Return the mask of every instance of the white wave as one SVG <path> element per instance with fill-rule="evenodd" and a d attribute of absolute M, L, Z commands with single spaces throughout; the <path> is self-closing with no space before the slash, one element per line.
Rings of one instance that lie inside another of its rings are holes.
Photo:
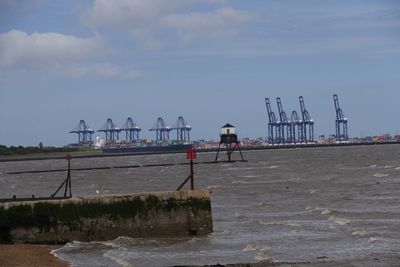
<path fill-rule="evenodd" d="M 120 236 L 118 237 L 112 241 L 110 241 L 116 244 L 121 244 L 125 243 L 134 242 L 135 240 L 139 240 L 139 238 L 136 239 L 131 237 L 125 236 Z"/>
<path fill-rule="evenodd" d="M 114 244 L 115 240 L 112 241 L 100 242 L 102 244 L 109 247 L 114 248 L 119 248 L 120 246 L 119 244 L 115 243 Z"/>
<path fill-rule="evenodd" d="M 239 177 L 246 178 L 257 178 L 262 176 L 260 175 L 244 175 Z"/>
<path fill-rule="evenodd" d="M 317 207 L 310 206 L 306 206 L 305 210 L 309 212 L 312 211 L 322 211 L 326 208 L 315 206 Z"/>
<path fill-rule="evenodd" d="M 390 175 L 390 174 L 375 173 L 373 176 L 379 178 L 386 177 Z"/>
<path fill-rule="evenodd" d="M 313 194 L 318 192 L 320 191 L 316 189 L 312 189 L 308 191 L 310 192 L 309 193 Z"/>
<path fill-rule="evenodd" d="M 354 199 L 361 200 L 391 200 L 395 199 L 393 200 L 399 199 L 399 197 L 389 196 L 381 196 L 371 197 L 366 196 L 362 197 L 358 197 Z M 369 207 L 367 210 L 371 210 Z"/>
<path fill-rule="evenodd" d="M 79 247 L 86 242 L 76 241 L 75 240 L 66 244 L 62 247 L 59 249 L 57 250 L 60 250 L 64 248 L 74 248 Z"/>
<path fill-rule="evenodd" d="M 119 255 L 112 255 L 115 254 L 114 251 L 110 250 L 106 252 L 102 255 L 106 258 L 108 258 L 112 260 L 118 264 L 124 267 L 134 267 L 134 265 L 121 258 Z"/>
<path fill-rule="evenodd" d="M 366 242 L 374 247 L 385 247 L 387 248 L 392 247 L 392 242 L 382 237 L 370 237 Z"/>
<path fill-rule="evenodd" d="M 273 262 L 278 262 L 273 257 L 268 254 L 267 253 L 265 249 L 262 249 L 254 258 L 255 261 L 260 262 L 268 262 L 272 263 Z"/>
<path fill-rule="evenodd" d="M 252 171 L 256 169 L 260 169 L 256 167 L 227 167 L 229 168 L 224 168 L 224 171 Z"/>
<path fill-rule="evenodd" d="M 274 165 L 272 165 L 267 168 L 271 169 L 275 169 L 279 167 L 280 166 Z"/>
<path fill-rule="evenodd" d="M 213 189 L 222 188 L 222 186 L 216 185 L 209 185 L 211 186 L 207 186 L 206 189 Z"/>
<path fill-rule="evenodd" d="M 400 167 L 396 167 L 395 170 L 400 170 Z"/>
<path fill-rule="evenodd" d="M 51 252 L 49 253 L 62 261 L 68 262 L 67 260 L 60 256 L 57 252 L 62 249 L 62 247 L 60 248 L 49 251 Z"/>
<path fill-rule="evenodd" d="M 262 225 L 280 225 L 294 227 L 302 227 L 302 225 L 297 223 L 292 223 L 285 221 L 272 221 L 264 222 L 266 221 L 259 220 L 258 223 Z"/>
<path fill-rule="evenodd" d="M 251 184 L 251 182 L 240 180 L 236 180 L 231 182 L 233 183 L 231 184 Z"/>
<path fill-rule="evenodd" d="M 185 244 L 195 244 L 202 241 L 203 239 L 198 237 L 194 237 L 189 239 L 185 238 L 181 239 L 185 241 Z"/>
<path fill-rule="evenodd" d="M 331 216 L 329 219 L 329 220 L 334 222 L 335 223 L 339 225 L 346 225 L 350 223 L 351 221 L 345 218 L 340 218 L 335 216 Z"/>
<path fill-rule="evenodd" d="M 234 170 L 238 168 L 228 168 L 233 165 L 232 164 L 223 163 L 222 165 L 221 163 L 221 167 L 222 167 L 228 170 Z"/>
<path fill-rule="evenodd" d="M 359 230 L 352 232 L 352 235 L 355 236 L 365 236 L 369 234 L 367 231 L 363 230 Z"/>
<path fill-rule="evenodd" d="M 371 168 L 375 168 L 379 165 L 376 164 L 373 164 L 373 165 L 368 166 Z"/>
<path fill-rule="evenodd" d="M 321 213 L 322 215 L 326 215 L 331 213 L 334 211 L 332 209 L 326 208 L 324 209 L 323 209 Z"/>
<path fill-rule="evenodd" d="M 246 247 L 241 250 L 243 252 L 254 251 L 258 250 L 257 249 L 256 245 L 252 244 L 248 244 Z"/>

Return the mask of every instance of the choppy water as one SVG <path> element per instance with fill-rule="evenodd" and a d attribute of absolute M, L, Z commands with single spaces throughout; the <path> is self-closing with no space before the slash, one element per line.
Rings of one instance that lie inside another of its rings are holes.
<path fill-rule="evenodd" d="M 308 262 L 317 263 L 321 261 L 339 265 L 351 263 L 355 266 L 400 266 L 400 145 L 395 145 L 376 146 L 250 151 L 243 152 L 248 162 L 195 165 L 195 187 L 210 189 L 211 193 L 214 224 L 214 233 L 208 236 L 183 239 L 135 239 L 123 237 L 108 242 L 70 243 L 53 253 L 77 266 L 159 266 L 245 262 L 255 262 L 270 259 L 280 262 Z M 188 174 L 188 166 L 180 166 L 82 171 L 72 173 L 73 195 L 131 192 L 174 190 Z M 65 166 L 65 160 L 47 160 L 43 161 L 9 162 L 0 163 L 0 197 L 12 196 L 51 195 L 64 178 L 66 173 L 49 173 L 10 175 L 6 172 L 26 170 L 57 169 Z M 116 166 L 140 164 L 186 162 L 183 155 L 161 155 L 79 159 L 72 161 L 72 167 L 87 167 Z M 213 159 L 214 153 L 198 154 L 198 161 L 209 161 Z"/>

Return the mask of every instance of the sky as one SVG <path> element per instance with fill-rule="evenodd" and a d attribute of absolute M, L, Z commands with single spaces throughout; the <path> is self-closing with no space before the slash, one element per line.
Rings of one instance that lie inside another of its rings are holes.
<path fill-rule="evenodd" d="M 400 91 L 400 0 L 339 0 L 331 1 L 309 0 L 259 0 L 247 1 L 225 0 L 87 0 L 83 1 L 41 0 L 0 0 L 0 144 L 9 145 L 37 146 L 41 142 L 46 146 L 63 146 L 77 141 L 77 136 L 69 133 L 82 119 L 95 130 L 100 129 L 109 117 L 119 126 L 130 116 L 142 129 L 141 138 L 154 138 L 154 132 L 149 132 L 159 116 L 172 126 L 181 115 L 192 128 L 191 139 L 218 139 L 219 128 L 228 122 L 236 126 L 239 138 L 267 137 L 267 117 L 264 99 L 269 97 L 277 114 L 276 97 L 280 97 L 287 114 L 299 109 L 298 97 L 303 95 L 306 107 L 314 121 L 316 136 L 333 134 L 335 130 L 335 114 L 332 94 L 338 94 L 341 107 L 347 118 L 350 136 L 362 136 L 400 133 L 399 107 Z"/>

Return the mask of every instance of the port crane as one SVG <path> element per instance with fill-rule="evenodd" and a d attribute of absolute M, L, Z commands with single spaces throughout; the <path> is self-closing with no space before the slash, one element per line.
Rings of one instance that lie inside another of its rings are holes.
<path fill-rule="evenodd" d="M 291 143 L 292 141 L 292 133 L 291 124 L 287 117 L 286 113 L 285 112 L 282 107 L 282 103 L 280 97 L 277 97 L 276 99 L 280 118 L 279 127 L 280 131 L 281 143 L 285 144 L 286 143 Z"/>
<path fill-rule="evenodd" d="M 78 134 L 78 143 L 81 144 L 91 144 L 92 142 L 92 136 L 94 132 L 84 120 L 80 120 L 80 121 L 78 124 L 70 133 L 74 133 Z"/>
<path fill-rule="evenodd" d="M 118 141 L 119 139 L 119 134 L 121 131 L 112 120 L 113 119 L 108 118 L 106 122 L 101 129 L 98 130 L 98 132 L 104 132 L 106 135 L 106 141 Z"/>
<path fill-rule="evenodd" d="M 303 132 L 303 123 L 301 119 L 300 120 L 298 114 L 296 111 L 292 111 L 290 123 L 291 125 L 291 130 L 292 142 L 295 143 L 300 142 L 300 143 L 304 141 Z"/>
<path fill-rule="evenodd" d="M 348 141 L 348 130 L 347 126 L 348 120 L 344 115 L 344 114 L 341 108 L 340 108 L 338 96 L 335 93 L 333 96 L 336 114 L 335 127 L 336 125 L 336 141 Z"/>
<path fill-rule="evenodd" d="M 314 141 L 314 122 L 305 107 L 304 98 L 301 96 L 299 96 L 300 108 L 302 113 L 303 133 L 303 140 L 305 143 L 309 143 L 309 142 L 313 143 Z"/>
<path fill-rule="evenodd" d="M 163 119 L 164 118 L 158 117 L 158 118 L 155 125 L 148 131 L 155 131 L 156 133 L 156 140 L 159 141 L 169 140 L 169 132 L 173 129 L 167 125 Z"/>
<path fill-rule="evenodd" d="M 190 141 L 190 136 L 191 126 L 188 124 L 186 122 L 182 116 L 179 116 L 178 120 L 172 128 L 172 129 L 176 130 L 177 134 L 177 141 L 191 142 Z"/>
<path fill-rule="evenodd" d="M 281 135 L 280 125 L 277 120 L 274 112 L 273 112 L 271 107 L 269 98 L 265 98 L 265 100 L 268 116 L 269 121 L 268 124 L 268 143 L 273 144 L 275 144 L 277 140 L 279 144 L 280 141 L 281 139 L 280 133 Z"/>
<path fill-rule="evenodd" d="M 120 131 L 124 131 L 126 136 L 126 140 L 133 141 L 139 141 L 139 133 L 141 130 L 141 128 L 137 126 L 136 122 L 130 117 L 128 117 L 124 124 L 121 126 Z"/>

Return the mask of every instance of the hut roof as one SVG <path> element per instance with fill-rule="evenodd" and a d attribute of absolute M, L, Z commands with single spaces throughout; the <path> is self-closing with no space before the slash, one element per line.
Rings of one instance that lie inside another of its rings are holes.
<path fill-rule="evenodd" d="M 229 123 L 225 124 L 222 128 L 234 128 L 234 126 Z"/>

